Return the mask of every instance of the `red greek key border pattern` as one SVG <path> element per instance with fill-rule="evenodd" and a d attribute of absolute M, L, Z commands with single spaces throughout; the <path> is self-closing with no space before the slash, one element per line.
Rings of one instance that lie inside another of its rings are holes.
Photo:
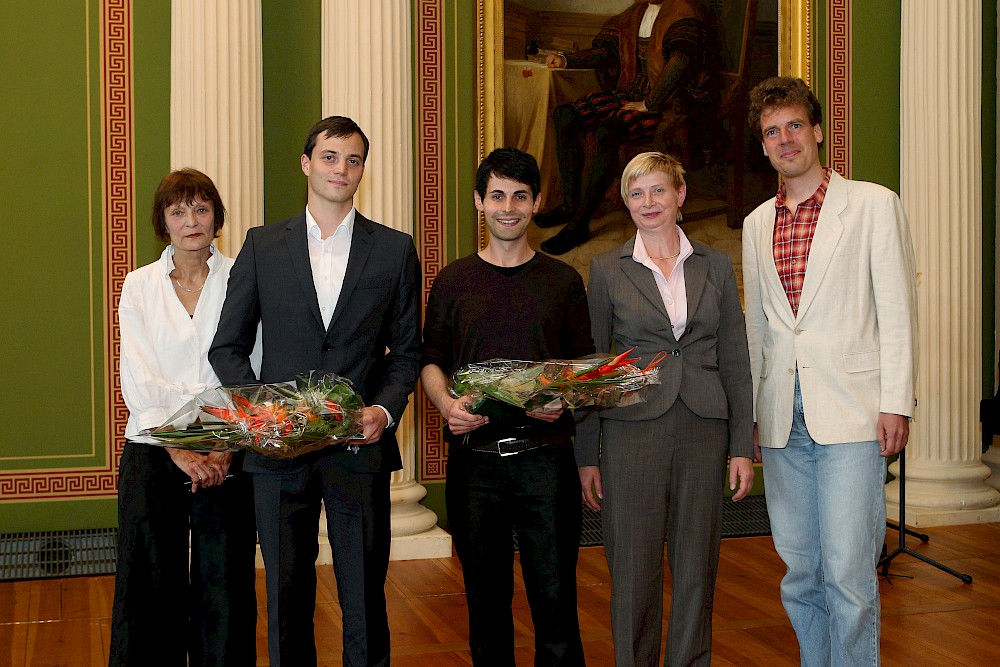
<path fill-rule="evenodd" d="M 106 439 L 107 465 L 100 468 L 73 468 L 0 473 L 0 499 L 4 502 L 106 498 L 116 496 L 117 470 L 128 412 L 123 400 L 117 371 L 120 343 L 117 322 L 117 305 L 124 276 L 133 266 L 132 212 L 134 199 L 133 178 L 132 28 L 130 0 L 103 0 L 101 22 L 102 149 L 103 153 L 102 196 L 103 209 L 102 230 L 104 266 L 103 279 L 105 358 L 105 401 L 108 406 Z"/>
<path fill-rule="evenodd" d="M 422 303 L 426 303 L 430 287 L 445 262 L 446 250 L 445 225 L 444 64 L 443 11 L 442 0 L 418 0 L 416 8 L 416 28 L 417 60 L 416 83 L 417 126 L 416 169 L 420 175 L 417 197 L 417 209 L 420 213 L 420 223 L 415 232 L 423 272 Z M 445 477 L 446 446 L 442 436 L 443 423 L 440 414 L 432 405 L 422 388 L 418 388 L 415 398 L 419 428 L 420 466 L 419 481 L 443 481 Z"/>
<path fill-rule="evenodd" d="M 851 32 L 851 0 L 827 0 L 827 23 L 828 27 L 827 48 L 827 98 L 825 106 L 827 113 L 827 152 L 829 165 L 847 178 L 851 175 L 851 54 L 852 49 Z"/>

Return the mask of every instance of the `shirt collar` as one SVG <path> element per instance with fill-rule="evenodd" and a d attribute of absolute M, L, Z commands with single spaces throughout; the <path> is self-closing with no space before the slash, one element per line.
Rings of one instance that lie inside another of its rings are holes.
<path fill-rule="evenodd" d="M 810 197 L 799 204 L 799 206 L 808 205 L 814 206 L 818 208 L 822 207 L 831 177 L 832 169 L 828 167 L 823 167 L 824 176 L 820 185 L 814 193 Z M 775 208 L 780 210 L 785 207 L 785 201 L 786 193 L 783 183 L 779 188 L 775 200 Z"/>
<path fill-rule="evenodd" d="M 340 223 L 331 238 L 342 232 L 343 228 L 350 239 L 353 234 L 353 230 L 356 214 L 356 208 L 352 207 L 351 209 Z M 307 231 L 307 235 L 317 240 L 322 240 L 322 232 L 318 224 L 307 206 L 305 212 Z"/>
<path fill-rule="evenodd" d="M 632 256 L 633 260 L 640 264 L 647 265 L 652 264 L 653 261 L 646 248 L 641 234 L 637 233 L 635 239 Z M 693 246 L 681 228 L 678 226 L 677 231 L 680 244 L 679 247 L 679 254 L 675 266 L 682 262 L 693 253 Z"/>
<path fill-rule="evenodd" d="M 168 275 L 176 268 L 173 261 L 174 249 L 172 244 L 168 244 L 162 252 L 159 260 L 160 268 L 164 275 Z M 219 260 L 216 246 L 214 243 L 210 245 L 210 256 L 207 261 L 209 268 L 209 274 L 213 273 L 217 269 Z"/>

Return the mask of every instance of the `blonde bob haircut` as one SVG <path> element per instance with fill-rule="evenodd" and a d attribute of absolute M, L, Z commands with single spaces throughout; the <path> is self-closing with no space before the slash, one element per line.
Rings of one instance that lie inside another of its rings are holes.
<path fill-rule="evenodd" d="M 624 169 L 621 179 L 621 194 L 623 201 L 628 202 L 628 192 L 634 182 L 638 178 L 657 171 L 665 173 L 668 177 L 675 190 L 679 191 L 685 184 L 684 177 L 685 171 L 678 160 L 669 154 L 654 151 L 641 153 L 632 158 Z"/>

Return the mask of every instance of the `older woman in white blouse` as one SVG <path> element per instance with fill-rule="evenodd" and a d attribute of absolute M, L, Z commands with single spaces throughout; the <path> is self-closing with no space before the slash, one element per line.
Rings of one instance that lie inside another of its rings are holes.
<path fill-rule="evenodd" d="M 225 209 L 213 181 L 194 169 L 170 172 L 160 183 L 153 200 L 152 223 L 158 238 L 169 242 L 158 260 L 126 275 L 119 307 L 122 394 L 130 412 L 119 474 L 119 544 L 109 663 L 113 665 L 167 664 L 216 665 L 254 664 L 256 612 L 254 585 L 255 534 L 251 486 L 239 473 L 240 458 L 230 453 L 197 453 L 142 444 L 139 431 L 161 425 L 197 393 L 220 384 L 207 358 L 225 296 L 232 260 L 218 252 L 212 243 L 225 220 Z"/>

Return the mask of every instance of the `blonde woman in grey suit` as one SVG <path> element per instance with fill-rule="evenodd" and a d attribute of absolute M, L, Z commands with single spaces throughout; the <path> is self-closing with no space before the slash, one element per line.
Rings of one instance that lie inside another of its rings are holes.
<path fill-rule="evenodd" d="M 711 618 L 719 549 L 727 456 L 730 462 L 729 483 L 735 501 L 744 498 L 752 486 L 752 395 L 746 332 L 732 265 L 727 255 L 688 239 L 677 224 L 686 192 L 683 169 L 676 158 L 650 151 L 633 157 L 623 172 L 621 193 L 638 233 L 621 247 L 597 256 L 591 262 L 588 296 L 594 340 L 598 350 L 634 348 L 643 365 L 663 350 L 668 355 L 660 368 L 661 384 L 648 389 L 642 404 L 590 413 L 581 420 L 575 445 L 585 504 L 602 513 L 602 530 L 612 582 L 612 627 L 617 666 L 659 664 L 662 622 L 664 534 L 672 578 L 670 625 L 664 663 L 670 665 L 709 664 L 711 653 Z"/>

